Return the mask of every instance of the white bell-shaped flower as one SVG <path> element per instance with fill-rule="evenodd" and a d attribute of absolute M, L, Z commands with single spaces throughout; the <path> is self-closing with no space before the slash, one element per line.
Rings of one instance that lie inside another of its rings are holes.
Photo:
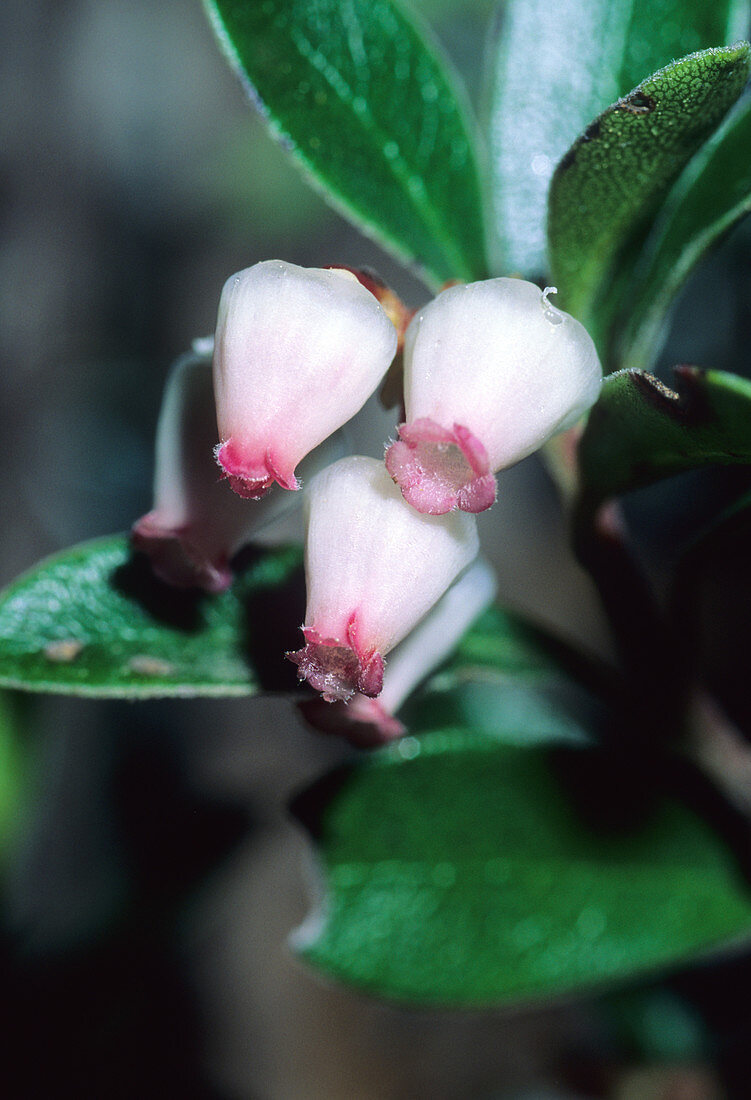
<path fill-rule="evenodd" d="M 319 698 L 308 699 L 297 705 L 305 718 L 317 730 L 342 736 L 358 747 L 375 747 L 405 735 L 409 731 L 395 715 L 417 686 L 447 659 L 471 624 L 494 600 L 497 589 L 496 575 L 487 562 L 478 557 L 455 581 L 421 621 L 393 650 L 385 667 L 382 692 L 377 699 L 357 693 L 347 702 L 326 703 Z"/>
<path fill-rule="evenodd" d="M 150 556 L 154 573 L 167 583 L 180 587 L 200 587 L 212 592 L 223 591 L 231 582 L 230 558 L 243 546 L 294 508 L 297 499 L 281 490 L 271 492 L 261 501 L 251 502 L 240 499 L 223 484 L 211 451 L 217 435 L 211 364 L 211 340 L 196 342 L 193 350 L 176 361 L 166 383 L 157 429 L 156 442 L 153 509 L 135 523 L 131 537 L 135 547 Z M 340 432 L 310 454 L 301 468 L 307 474 L 313 474 L 344 453 Z"/>
<path fill-rule="evenodd" d="M 387 470 L 400 486 L 406 500 L 422 513 L 442 514 L 456 508 L 477 513 L 491 506 L 496 496 L 495 472 L 519 461 L 557 433 L 571 427 L 596 400 L 601 386 L 601 367 L 593 341 L 579 321 L 549 304 L 548 293 L 529 282 L 511 278 L 496 279 L 451 287 L 418 312 L 406 332 L 404 359 L 405 423 L 399 427 L 400 438 L 386 450 Z"/>
<path fill-rule="evenodd" d="M 384 656 L 412 630 L 478 552 L 478 537 L 474 517 L 458 513 L 441 517 L 421 515 L 407 506 L 379 460 L 355 456 L 340 460 L 317 475 L 308 486 L 308 523 L 306 548 L 307 609 L 303 630 L 306 646 L 288 657 L 298 665 L 299 676 L 321 692 L 325 701 L 347 700 L 357 692 L 369 697 L 377 697 L 383 686 Z"/>
<path fill-rule="evenodd" d="M 398 346 L 396 330 L 378 301 L 351 272 L 341 269 L 306 269 L 279 260 L 262 262 L 231 277 L 224 286 L 219 306 L 214 355 L 214 377 L 219 444 L 215 455 L 236 494 L 258 500 L 276 480 L 285 489 L 300 488 L 294 471 L 303 457 L 356 414 L 384 377 Z"/>

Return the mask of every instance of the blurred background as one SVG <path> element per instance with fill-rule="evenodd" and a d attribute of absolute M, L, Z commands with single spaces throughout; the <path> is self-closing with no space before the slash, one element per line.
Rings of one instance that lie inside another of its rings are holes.
<path fill-rule="evenodd" d="M 454 1013 L 399 1010 L 324 984 L 294 962 L 285 943 L 307 912 L 312 877 L 307 842 L 285 812 L 289 796 L 347 754 L 346 746 L 308 732 L 286 700 L 110 703 L 10 696 L 2 704 L 23 734 L 7 763 L 23 797 L 1 847 L 4 985 L 0 1095 L 12 1097 L 211 1097 L 244 1100 L 390 1100 L 531 1097 L 707 1098 L 724 1095 L 691 987 L 651 987 L 636 994 L 511 1012 Z M 414 307 L 428 297 L 422 285 L 328 209 L 267 135 L 215 44 L 199 0 L 6 0 L 0 7 L 2 114 L 0 118 L 0 321 L 2 453 L 0 583 L 7 583 L 42 557 L 79 541 L 125 529 L 150 507 L 153 437 L 166 370 L 194 337 L 212 332 L 220 288 L 230 273 L 273 256 L 312 266 L 334 263 L 373 267 Z M 504 475 L 498 505 L 484 521 L 485 541 L 498 567 L 503 601 L 609 659 L 607 634 L 588 583 L 564 549 L 563 527 L 545 471 L 534 458 Z M 665 362 L 687 361 L 736 371 L 751 334 L 751 236 L 742 227 L 694 280 L 679 308 Z M 630 505 L 645 557 L 667 562 L 671 547 L 717 498 L 716 480 L 686 479 L 646 494 Z M 416 0 L 477 96 L 484 40 L 495 5 L 488 0 Z M 356 449 L 378 455 L 394 421 L 374 403 L 355 430 Z M 726 1069 L 737 1058 L 746 1032 L 727 1027 Z"/>

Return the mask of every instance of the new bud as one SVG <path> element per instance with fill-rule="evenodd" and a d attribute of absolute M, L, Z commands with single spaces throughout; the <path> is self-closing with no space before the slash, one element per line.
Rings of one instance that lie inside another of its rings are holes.
<path fill-rule="evenodd" d="M 580 322 L 549 304 L 547 294 L 530 282 L 506 277 L 448 288 L 417 314 L 408 328 L 405 343 L 405 423 L 399 427 L 400 439 L 387 449 L 386 466 L 407 500 L 421 513 L 442 514 L 456 508 L 477 513 L 493 505 L 496 492 L 494 472 L 512 465 L 541 446 L 549 437 L 574 425 L 597 398 L 601 382 L 601 369 L 594 343 Z"/>
<path fill-rule="evenodd" d="M 307 605 L 304 629 L 305 647 L 287 656 L 299 667 L 299 676 L 321 692 L 325 701 L 348 700 L 356 692 L 372 698 L 381 693 L 385 656 L 426 614 L 461 571 L 474 559 L 479 546 L 474 518 L 459 513 L 443 517 L 421 515 L 407 506 L 379 460 L 357 456 L 340 460 L 316 476 L 309 485 L 306 551 Z"/>
<path fill-rule="evenodd" d="M 341 269 L 307 269 L 277 260 L 260 263 L 231 277 L 224 286 L 219 306 L 214 355 L 214 377 L 219 444 L 215 455 L 236 494 L 258 500 L 276 480 L 284 489 L 300 488 L 294 471 L 303 457 L 351 418 L 375 390 L 395 356 L 397 331 L 374 296 L 348 271 Z"/>

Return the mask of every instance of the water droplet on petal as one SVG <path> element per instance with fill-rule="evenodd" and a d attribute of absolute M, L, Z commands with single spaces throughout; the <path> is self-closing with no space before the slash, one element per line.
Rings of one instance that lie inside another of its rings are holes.
<path fill-rule="evenodd" d="M 563 314 L 554 307 L 548 300 L 548 295 L 558 293 L 557 287 L 545 287 L 541 296 L 541 303 L 545 318 L 551 325 L 556 326 L 562 324 L 564 320 Z"/>

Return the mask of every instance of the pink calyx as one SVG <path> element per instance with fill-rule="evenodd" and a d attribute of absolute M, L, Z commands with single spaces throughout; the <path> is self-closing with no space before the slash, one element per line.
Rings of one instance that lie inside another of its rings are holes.
<path fill-rule="evenodd" d="M 234 492 L 245 499 L 260 500 L 276 481 L 283 489 L 298 490 L 300 486 L 293 472 L 286 474 L 282 473 L 270 450 L 266 450 L 260 458 L 256 456 L 250 457 L 232 438 L 216 446 L 215 457 Z"/>
<path fill-rule="evenodd" d="M 455 508 L 476 514 L 492 506 L 496 498 L 496 484 L 485 447 L 466 427 L 455 423 L 450 431 L 429 418 L 419 418 L 411 423 L 400 425 L 398 440 L 387 449 L 385 459 L 387 469 L 392 478 L 400 487 L 405 500 L 421 513 L 436 515 L 446 514 Z"/>
<path fill-rule="evenodd" d="M 304 680 L 321 693 L 326 702 L 348 701 L 357 692 L 370 698 L 376 697 L 382 691 L 384 664 L 382 656 L 376 650 L 364 651 L 358 643 L 356 615 L 352 614 L 347 624 L 345 642 L 338 638 L 324 637 L 315 629 L 302 627 L 306 643 L 303 649 L 286 654 L 288 658 L 298 666 L 298 679 Z"/>
<path fill-rule="evenodd" d="M 178 588 L 201 588 L 208 592 L 217 593 L 224 591 L 231 585 L 233 577 L 225 554 L 213 559 L 194 540 L 190 526 L 171 527 L 160 522 L 157 512 L 151 511 L 137 521 L 132 530 L 131 537 L 134 548 L 148 555 L 155 575 L 164 582 Z"/>

